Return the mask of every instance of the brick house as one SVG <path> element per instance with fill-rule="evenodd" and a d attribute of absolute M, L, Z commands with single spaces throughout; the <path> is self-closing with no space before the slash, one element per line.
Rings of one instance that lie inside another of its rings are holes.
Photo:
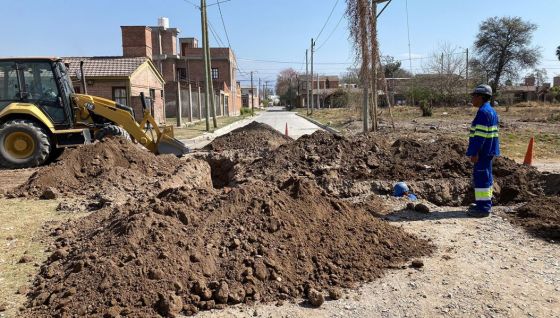
<path fill-rule="evenodd" d="M 86 77 L 88 94 L 105 98 L 130 106 L 135 110 L 137 120 L 142 118 L 142 104 L 139 96 L 141 92 L 152 99 L 153 110 L 152 114 L 157 122 L 161 123 L 165 123 L 164 94 L 164 81 L 162 77 L 155 67 L 151 60 L 145 57 L 105 57 L 67 57 L 63 58 L 64 62 L 69 64 L 69 73 L 72 79 L 75 90 L 79 93 L 84 91 L 78 77 L 80 65 L 80 61 L 84 61 L 84 72 Z"/>
<path fill-rule="evenodd" d="M 340 87 L 340 81 L 339 77 L 335 75 L 327 76 L 319 76 L 318 80 L 316 75 L 312 78 L 311 88 L 313 97 L 316 102 L 317 98 L 317 95 L 319 95 L 319 99 L 323 102 L 325 100 L 335 91 Z M 297 85 L 297 107 L 303 107 L 307 105 L 307 98 L 308 76 L 304 75 L 298 76 Z M 319 89 L 317 88 L 319 85 Z"/>
<path fill-rule="evenodd" d="M 215 91 L 220 94 L 220 98 L 223 102 L 226 114 L 232 116 L 240 115 L 241 101 L 241 91 L 238 86 L 236 75 L 237 65 L 234 52 L 229 48 L 210 48 L 211 66 L 211 74 L 213 86 Z M 180 77 L 179 78 L 188 82 L 201 83 L 198 85 L 204 86 L 204 65 L 203 48 L 198 46 L 198 40 L 195 38 L 179 38 L 181 63 L 177 66 L 177 71 Z"/>
<path fill-rule="evenodd" d="M 260 101 L 258 89 L 259 88 L 255 87 L 254 86 L 252 90 L 251 87 L 242 87 L 241 90 L 242 107 L 252 107 L 253 104 L 256 107 L 260 107 Z"/>
<path fill-rule="evenodd" d="M 177 104 L 180 102 L 185 109 L 185 97 L 189 84 L 194 91 L 200 88 L 204 93 L 204 68 L 203 49 L 198 47 L 198 40 L 194 38 L 178 38 L 179 28 L 170 28 L 167 18 L 160 18 L 158 26 L 121 26 L 123 42 L 123 52 L 126 57 L 146 57 L 153 60 L 154 64 L 165 80 L 165 100 L 166 116 L 171 117 L 176 116 Z M 232 116 L 240 114 L 241 95 L 236 84 L 236 73 L 237 65 L 233 51 L 229 48 L 210 48 L 214 93 L 219 95 L 217 114 L 223 114 Z M 181 90 L 181 96 L 177 93 Z"/>

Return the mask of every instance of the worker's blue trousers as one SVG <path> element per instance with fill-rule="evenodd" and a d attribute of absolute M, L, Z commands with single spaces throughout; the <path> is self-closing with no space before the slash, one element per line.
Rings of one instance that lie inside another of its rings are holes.
<path fill-rule="evenodd" d="M 493 187 L 492 164 L 493 157 L 483 156 L 479 156 L 477 163 L 474 164 L 473 175 L 473 180 L 475 191 L 475 199 L 478 212 L 479 211 L 486 212 L 490 212 L 492 205 Z"/>

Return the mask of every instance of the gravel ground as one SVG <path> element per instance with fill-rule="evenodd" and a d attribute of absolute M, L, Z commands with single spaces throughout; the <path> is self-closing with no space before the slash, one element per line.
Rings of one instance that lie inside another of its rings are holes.
<path fill-rule="evenodd" d="M 441 208 L 427 216 L 414 212 L 398 212 L 388 216 L 391 222 L 410 232 L 432 240 L 438 248 L 433 256 L 423 259 L 425 266 L 418 270 L 407 266 L 402 269 L 391 270 L 384 278 L 364 285 L 356 290 L 346 291 L 342 300 L 328 301 L 319 309 L 312 309 L 301 303 L 288 303 L 278 307 L 274 304 L 266 305 L 232 307 L 223 311 L 203 312 L 196 317 L 414 317 L 560 317 L 560 245 L 556 242 L 548 242 L 533 238 L 501 217 L 507 208 L 495 208 L 497 214 L 485 219 L 465 218 L 464 213 L 456 208 Z"/>

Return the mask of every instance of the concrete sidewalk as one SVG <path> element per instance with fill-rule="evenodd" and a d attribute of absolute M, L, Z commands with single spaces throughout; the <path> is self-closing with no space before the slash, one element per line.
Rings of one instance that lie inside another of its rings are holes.
<path fill-rule="evenodd" d="M 284 135 L 286 126 L 287 124 L 288 128 L 289 136 L 295 140 L 304 135 L 309 134 L 322 129 L 322 128 L 307 120 L 297 115 L 295 112 L 285 111 L 283 107 L 271 107 L 265 112 L 263 112 L 254 117 L 241 120 L 227 126 L 221 128 L 212 133 L 206 133 L 201 136 L 190 139 L 180 140 L 191 149 L 201 149 L 218 137 L 226 134 L 236 129 L 244 126 L 253 121 L 266 124 L 272 127 Z"/>

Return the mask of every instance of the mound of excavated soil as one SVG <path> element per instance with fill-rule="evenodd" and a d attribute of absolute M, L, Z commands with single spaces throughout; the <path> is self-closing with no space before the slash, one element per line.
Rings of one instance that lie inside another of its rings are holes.
<path fill-rule="evenodd" d="M 114 139 L 83 146 L 67 151 L 57 163 L 39 169 L 23 184 L 10 192 L 9 196 L 31 196 L 38 197 L 44 195 L 45 191 L 52 192 L 53 196 L 68 197 L 82 196 L 94 198 L 101 198 L 105 201 L 123 202 L 130 197 L 137 197 L 143 195 L 155 194 L 166 188 L 176 186 L 183 186 L 212 187 L 209 164 L 201 160 L 193 159 L 183 160 L 171 155 L 157 156 L 127 141 Z"/>
<path fill-rule="evenodd" d="M 292 142 L 294 140 L 277 131 L 268 125 L 256 122 L 253 121 L 247 125 L 236 129 L 225 135 L 218 137 L 203 149 L 208 150 L 218 151 L 231 150 L 242 150 L 260 153 L 275 149 L 284 144 Z"/>
<path fill-rule="evenodd" d="M 201 309 L 222 308 L 228 304 L 289 300 L 306 295 L 313 288 L 326 294 L 329 286 L 351 287 L 380 277 L 384 269 L 399 265 L 407 259 L 428 254 L 432 248 L 430 244 L 372 216 L 366 211 L 329 196 L 311 180 L 290 178 L 279 187 L 258 180 L 224 192 L 205 189 L 192 190 L 185 188 L 165 190 L 154 198 L 110 210 L 106 209 L 65 226 L 57 242 L 57 249 L 43 266 L 31 292 L 26 316 L 52 316 L 70 314 L 81 316 L 132 316 L 137 317 L 174 316 L 180 313 L 192 314 Z"/>
<path fill-rule="evenodd" d="M 509 220 L 513 223 L 522 226 L 530 233 L 535 236 L 545 239 L 553 240 L 560 243 L 560 196 L 541 196 L 529 200 L 526 204 L 520 207 L 513 213 L 507 214 Z"/>
<path fill-rule="evenodd" d="M 383 194 L 389 193 L 392 185 L 396 181 L 405 181 L 415 185 L 413 191 L 436 204 L 445 205 L 462 205 L 470 203 L 474 198 L 469 186 L 473 167 L 465 155 L 467 143 L 456 138 L 436 137 L 431 140 L 415 140 L 408 138 L 399 139 L 388 145 L 381 135 L 361 135 L 348 138 L 332 135 L 321 130 L 311 135 L 302 137 L 292 143 L 284 145 L 264 156 L 262 160 L 251 164 L 251 168 L 235 177 L 239 180 L 255 178 L 281 181 L 294 175 L 311 177 L 330 193 L 345 197 L 360 195 L 370 191 Z M 543 193 L 543 176 L 535 169 L 517 164 L 511 160 L 501 157 L 496 159 L 494 172 L 498 186 L 495 192 L 497 201 L 503 204 L 523 201 L 533 196 Z"/>

